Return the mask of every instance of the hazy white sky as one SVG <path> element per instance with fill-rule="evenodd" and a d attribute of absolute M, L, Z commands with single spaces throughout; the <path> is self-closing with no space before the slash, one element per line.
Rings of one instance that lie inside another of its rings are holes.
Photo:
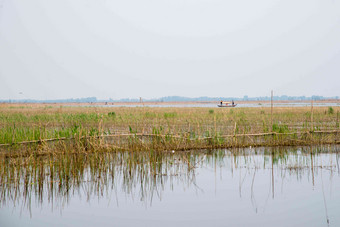
<path fill-rule="evenodd" d="M 0 0 L 0 99 L 51 99 L 76 98 L 94 96 L 98 98 L 153 98 L 175 95 L 193 97 L 205 96 L 216 97 L 237 97 L 270 95 L 270 90 L 274 89 L 275 95 L 314 95 L 335 96 L 340 95 L 340 0 L 160 0 Z"/>

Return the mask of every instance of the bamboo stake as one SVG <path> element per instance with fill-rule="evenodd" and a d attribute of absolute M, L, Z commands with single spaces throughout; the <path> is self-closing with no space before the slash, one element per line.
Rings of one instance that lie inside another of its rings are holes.
<path fill-rule="evenodd" d="M 273 90 L 271 90 L 271 129 L 272 131 L 273 123 Z"/>
<path fill-rule="evenodd" d="M 314 180 L 314 174 L 313 159 L 313 155 L 312 148 L 310 153 L 311 159 L 311 164 L 312 178 L 312 185 L 314 186 L 315 185 Z"/>
<path fill-rule="evenodd" d="M 216 122 L 216 115 L 214 115 L 214 125 L 215 133 L 215 137 L 217 135 Z"/>
<path fill-rule="evenodd" d="M 311 131 L 313 131 L 313 97 L 311 100 Z"/>

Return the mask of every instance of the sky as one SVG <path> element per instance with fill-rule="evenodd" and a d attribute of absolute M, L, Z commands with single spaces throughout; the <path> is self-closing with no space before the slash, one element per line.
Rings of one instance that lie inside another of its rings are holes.
<path fill-rule="evenodd" d="M 203 96 L 216 97 L 270 96 L 270 91 L 274 90 L 274 95 L 307 96 L 317 95 L 328 96 L 340 96 L 340 0 L 156 0 L 0 0 L 0 99 L 57 99 L 91 97 L 102 99 L 138 98 L 142 97 L 146 99 L 173 96 L 199 97 Z"/>

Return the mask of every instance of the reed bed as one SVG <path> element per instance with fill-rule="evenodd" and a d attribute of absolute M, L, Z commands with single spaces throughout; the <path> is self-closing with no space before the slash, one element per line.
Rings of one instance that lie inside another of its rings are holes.
<path fill-rule="evenodd" d="M 62 207 L 67 202 L 69 197 L 78 192 L 81 188 L 88 199 L 94 196 L 102 197 L 106 193 L 114 188 L 114 190 L 121 190 L 126 194 L 132 197 L 137 197 L 148 204 L 154 195 L 162 192 L 164 185 L 168 182 L 172 185 L 180 182 L 186 185 L 191 184 L 194 179 L 194 172 L 192 166 L 197 162 L 198 154 L 194 155 L 182 153 L 180 156 L 171 153 L 159 152 L 95 152 L 86 154 L 72 153 L 25 156 L 20 156 L 8 159 L 4 156 L 0 156 L 0 207 L 5 206 L 9 204 L 20 205 L 25 208 L 30 208 L 32 202 L 42 205 L 44 199 L 48 199 L 53 204 L 58 207 Z M 31 200 L 33 196 L 35 201 Z M 135 189 L 139 187 L 139 191 Z"/>
<path fill-rule="evenodd" d="M 107 108 L 95 107 L 37 106 L 24 105 L 20 106 L 0 105 L 0 149 L 10 152 L 15 150 L 38 151 L 43 153 L 60 151 L 72 149 L 83 152 L 102 150 L 132 150 L 136 151 L 145 150 L 181 150 L 207 148 L 220 148 L 235 147 L 322 144 L 339 144 L 339 118 L 340 107 L 284 107 L 275 107 L 271 115 L 271 109 L 267 107 L 251 108 L 189 108 L 163 107 L 159 108 L 153 107 L 121 107 Z"/>
<path fill-rule="evenodd" d="M 340 174 L 339 167 L 339 146 L 328 146 L 293 148 L 284 148 L 280 147 L 270 148 L 239 148 L 227 150 L 204 150 L 180 152 L 147 151 L 143 152 L 124 151 L 110 152 L 97 152 L 82 154 L 76 152 L 62 153 L 53 153 L 42 155 L 19 156 L 10 158 L 0 154 L 0 207 L 9 205 L 30 210 L 32 203 L 39 205 L 47 202 L 54 208 L 63 208 L 70 198 L 75 195 L 85 195 L 87 200 L 105 197 L 112 194 L 123 193 L 128 198 L 136 198 L 147 205 L 151 204 L 153 197 L 161 198 L 165 188 L 172 190 L 174 187 L 193 188 L 199 189 L 196 183 L 196 169 L 205 168 L 212 169 L 225 168 L 232 172 L 238 169 L 246 169 L 250 177 L 256 169 L 275 170 L 275 177 L 284 178 L 286 173 L 296 175 L 298 179 L 302 173 L 309 176 L 313 176 L 318 174 L 319 169 L 326 168 L 334 173 Z M 329 156 L 325 159 L 320 156 L 325 153 Z M 114 197 L 112 202 L 117 202 Z"/>

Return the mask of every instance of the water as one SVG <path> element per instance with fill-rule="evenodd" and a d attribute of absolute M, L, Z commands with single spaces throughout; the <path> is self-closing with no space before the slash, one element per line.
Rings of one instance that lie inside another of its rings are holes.
<path fill-rule="evenodd" d="M 1 192 L 0 226 L 166 226 L 336 226 L 340 226 L 340 174 L 339 165 L 340 159 L 339 146 L 323 146 L 318 147 L 272 148 L 254 148 L 226 150 L 179 152 L 120 152 L 111 154 L 67 155 L 9 160 L 1 162 Z"/>
<path fill-rule="evenodd" d="M 194 103 L 182 103 L 180 102 L 172 104 L 152 104 L 145 102 L 147 103 L 141 104 L 127 104 L 115 103 L 114 105 L 110 104 L 106 105 L 87 105 L 87 107 L 192 107 L 213 108 L 217 108 L 218 103 L 220 102 L 212 103 L 211 102 L 205 103 L 198 102 Z M 274 107 L 308 107 L 312 106 L 310 102 L 276 102 L 275 104 L 274 102 Z M 236 101 L 237 106 L 235 107 L 250 107 L 254 108 L 265 107 L 269 107 L 271 106 L 270 102 L 265 102 L 253 103 L 255 102 L 247 103 L 237 103 Z M 339 106 L 340 104 L 340 103 L 336 102 L 315 102 L 314 101 L 313 106 L 318 107 L 327 107 L 331 106 L 332 107 Z"/>

